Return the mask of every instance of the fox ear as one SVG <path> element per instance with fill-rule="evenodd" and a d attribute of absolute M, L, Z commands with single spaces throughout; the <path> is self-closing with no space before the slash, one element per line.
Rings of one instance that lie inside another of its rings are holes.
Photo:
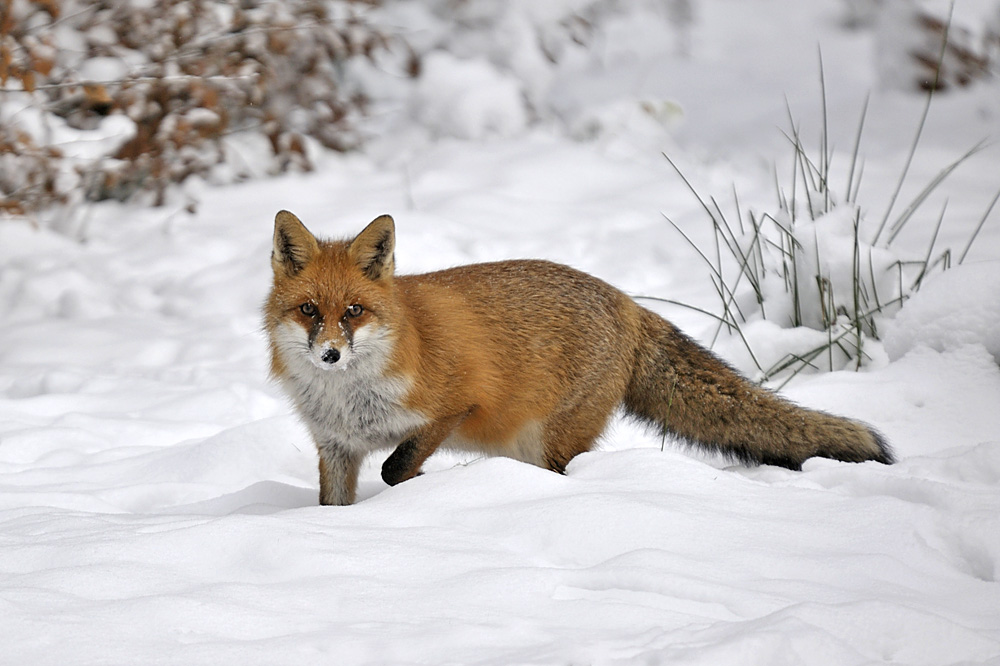
<path fill-rule="evenodd" d="M 276 214 L 271 261 L 273 270 L 277 273 L 282 271 L 292 276 L 302 270 L 319 252 L 319 245 L 316 239 L 297 217 L 288 211 L 282 210 Z"/>
<path fill-rule="evenodd" d="M 394 272 L 394 249 L 395 243 L 394 220 L 388 215 L 382 215 L 370 223 L 349 245 L 348 253 L 366 276 L 373 280 L 378 280 L 392 276 Z"/>

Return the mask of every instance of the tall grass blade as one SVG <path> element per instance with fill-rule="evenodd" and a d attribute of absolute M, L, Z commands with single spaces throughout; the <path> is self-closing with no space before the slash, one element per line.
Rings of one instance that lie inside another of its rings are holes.
<path fill-rule="evenodd" d="M 859 231 L 860 227 L 860 209 L 856 209 L 853 224 L 853 248 L 852 265 L 853 301 L 853 323 L 855 328 L 856 346 L 858 352 L 856 370 L 861 370 L 861 352 L 863 337 L 861 311 L 861 302 L 864 298 L 861 287 L 863 281 L 861 277 L 861 261 Z"/>
<path fill-rule="evenodd" d="M 968 253 L 972 245 L 1000 197 L 1000 189 L 994 196 L 970 238 L 958 260 L 958 264 L 961 265 Z"/>
<path fill-rule="evenodd" d="M 740 265 L 738 267 L 738 274 L 735 282 L 731 287 L 727 286 L 729 294 L 728 301 L 724 303 L 724 311 L 728 312 L 731 306 L 736 307 L 740 314 L 743 321 L 747 321 L 734 301 L 736 291 L 744 275 L 750 280 L 755 291 L 758 304 L 761 308 L 762 316 L 764 316 L 763 296 L 759 282 L 755 283 L 753 282 L 759 278 L 752 276 L 752 271 L 747 264 L 753 254 L 743 255 L 737 244 L 737 250 L 742 258 Z M 710 345 L 714 345 L 721 330 L 721 324 L 713 336 Z"/>
<path fill-rule="evenodd" d="M 852 149 L 849 172 L 847 179 L 847 190 L 845 196 L 845 201 L 852 203 L 856 200 L 856 192 L 852 195 L 855 170 L 858 163 L 859 154 L 862 135 L 870 99 L 870 92 L 865 98 Z M 858 185 L 860 186 L 860 175 Z"/>
<path fill-rule="evenodd" d="M 730 292 L 721 274 L 718 269 L 701 249 L 674 221 L 664 214 L 663 216 L 666 220 L 697 253 L 714 274 L 712 280 L 716 286 L 717 292 L 724 306 L 724 310 L 726 314 L 731 316 L 731 311 L 727 305 L 729 303 L 735 303 L 735 295 Z M 745 319 L 737 307 L 737 311 L 741 318 Z M 735 323 L 735 317 L 730 324 L 731 325 Z"/>
<path fill-rule="evenodd" d="M 939 83 L 940 74 L 947 46 L 954 10 L 954 0 L 950 4 L 948 17 L 944 28 L 937 66 L 932 84 L 928 89 L 926 99 L 918 126 L 903 168 L 894 190 L 890 198 L 889 204 L 885 212 L 874 237 L 873 244 L 877 243 L 881 236 L 890 217 L 909 170 L 925 125 L 933 97 Z"/>
<path fill-rule="evenodd" d="M 745 235 L 746 231 L 744 225 L 742 212 L 740 204 L 739 196 L 737 191 L 735 183 L 733 185 L 733 195 L 738 224 L 739 224 L 741 235 Z"/>
<path fill-rule="evenodd" d="M 875 301 L 875 310 L 881 312 L 884 306 L 880 301 L 877 283 L 875 276 L 873 255 L 870 248 L 868 254 L 868 259 L 869 277 L 872 288 L 872 294 Z M 871 335 L 877 339 L 878 336 L 876 325 L 872 318 L 869 323 Z"/>
<path fill-rule="evenodd" d="M 944 203 L 933 234 L 920 272 L 911 288 L 912 292 L 918 290 L 924 278 L 929 271 L 929 263 L 939 232 L 940 231 L 948 204 L 947 199 Z"/>
<path fill-rule="evenodd" d="M 707 214 L 712 218 L 712 213 L 708 206 L 691 183 L 679 168 L 665 152 L 661 152 L 663 156 L 674 170 L 676 172 Z"/>
<path fill-rule="evenodd" d="M 632 298 L 638 300 L 649 300 L 681 307 L 709 317 L 715 320 L 723 323 L 727 323 L 724 318 L 706 309 L 683 302 L 667 298 L 643 295 L 633 295 Z"/>
<path fill-rule="evenodd" d="M 985 148 L 987 144 L 985 140 L 979 142 L 960 157 L 939 172 L 919 193 L 890 228 L 891 232 L 886 245 L 890 245 L 902 230 L 905 225 L 916 211 L 937 187 L 942 182 L 961 164 L 972 156 Z"/>
<path fill-rule="evenodd" d="M 733 288 L 733 292 L 744 274 L 750 282 L 759 302 L 762 298 L 760 282 L 762 278 L 750 269 L 750 260 L 748 254 L 744 252 L 732 228 L 715 199 L 710 199 L 718 214 L 715 225 L 722 236 L 731 255 L 740 262 L 737 282 Z M 751 239 L 752 244 L 757 237 Z"/>
<path fill-rule="evenodd" d="M 862 160 L 858 170 L 858 174 L 857 177 L 852 194 L 852 199 L 848 202 L 853 205 L 856 205 L 864 172 L 865 162 Z"/>
<path fill-rule="evenodd" d="M 824 204 L 823 211 L 828 212 L 831 208 L 830 191 L 828 185 L 828 181 L 830 170 L 830 158 L 828 115 L 828 108 L 824 68 L 821 47 L 818 47 L 819 70 L 822 108 L 822 121 L 820 165 L 820 181 Z"/>
<path fill-rule="evenodd" d="M 801 355 L 788 354 L 765 373 L 766 381 L 799 362 L 799 366 L 774 389 L 779 391 L 807 367 L 818 368 L 812 362 L 844 337 L 851 333 L 851 329 L 846 329 L 825 343 Z"/>

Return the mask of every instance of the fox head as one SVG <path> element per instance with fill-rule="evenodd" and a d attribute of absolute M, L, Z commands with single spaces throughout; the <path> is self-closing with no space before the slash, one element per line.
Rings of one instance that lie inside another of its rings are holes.
<path fill-rule="evenodd" d="M 272 352 L 272 371 L 278 375 L 305 360 L 318 369 L 335 371 L 352 367 L 361 359 L 386 350 L 393 316 L 392 281 L 394 270 L 394 222 L 388 214 L 378 217 L 351 241 L 329 241 L 317 239 L 296 216 L 286 210 L 276 214 L 271 259 L 273 271 L 273 286 L 265 307 L 265 328 L 270 336 Z"/>

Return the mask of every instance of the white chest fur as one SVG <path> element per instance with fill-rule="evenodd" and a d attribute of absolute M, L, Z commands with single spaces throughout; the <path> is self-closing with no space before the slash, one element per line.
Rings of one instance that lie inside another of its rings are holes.
<path fill-rule="evenodd" d="M 307 377 L 296 377 L 286 383 L 302 415 L 320 446 L 333 445 L 365 451 L 394 446 L 401 442 L 409 432 L 425 424 L 426 418 L 400 405 L 407 386 L 400 380 L 367 377 L 350 371 L 326 371 L 310 368 Z"/>
<path fill-rule="evenodd" d="M 325 368 L 315 365 L 301 349 L 282 349 L 287 372 L 281 379 L 284 388 L 292 398 L 320 448 L 330 446 L 365 452 L 397 445 L 410 433 L 428 422 L 421 414 L 405 407 L 402 402 L 409 387 L 407 380 L 384 375 L 385 353 L 356 354 L 347 364 Z"/>

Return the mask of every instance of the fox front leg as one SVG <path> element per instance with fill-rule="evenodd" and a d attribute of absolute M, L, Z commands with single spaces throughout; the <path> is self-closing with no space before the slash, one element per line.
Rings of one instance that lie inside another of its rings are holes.
<path fill-rule="evenodd" d="M 400 443 L 383 464 L 381 474 L 384 481 L 390 486 L 394 486 L 419 474 L 422 465 L 447 437 L 469 414 L 470 410 L 460 414 L 442 419 L 417 431 Z"/>
<path fill-rule="evenodd" d="M 320 505 L 348 505 L 353 503 L 355 499 L 357 483 L 362 456 L 348 451 L 341 447 L 333 445 L 319 446 Z"/>

